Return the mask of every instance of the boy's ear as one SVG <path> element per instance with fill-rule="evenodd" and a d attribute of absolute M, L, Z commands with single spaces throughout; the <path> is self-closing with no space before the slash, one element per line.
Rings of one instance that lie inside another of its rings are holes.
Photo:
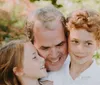
<path fill-rule="evenodd" d="M 100 48 L 100 43 L 98 41 L 97 46 L 97 50 L 99 50 Z"/>
<path fill-rule="evenodd" d="M 98 49 L 100 49 L 100 43 L 98 43 Z"/>
<path fill-rule="evenodd" d="M 22 76 L 24 74 L 23 69 L 18 67 L 14 67 L 13 70 L 14 74 L 17 76 Z"/>

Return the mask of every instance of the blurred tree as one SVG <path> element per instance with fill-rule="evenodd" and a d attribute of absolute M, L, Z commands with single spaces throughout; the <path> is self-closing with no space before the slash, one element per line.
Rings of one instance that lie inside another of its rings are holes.
<path fill-rule="evenodd" d="M 48 3 L 52 4 L 56 7 L 66 16 L 71 12 L 75 10 L 83 7 L 88 8 L 95 9 L 95 10 L 100 12 L 100 0 L 0 0 L 0 43 L 5 42 L 3 41 L 8 41 L 12 39 L 21 38 L 23 35 L 23 29 L 25 21 L 26 16 L 33 10 L 37 8 L 45 6 L 45 2 L 47 5 Z"/>
<path fill-rule="evenodd" d="M 58 8 L 62 7 L 62 5 L 61 4 L 57 4 L 57 0 L 42 0 L 45 1 L 51 1 L 51 4 Z M 39 1 L 41 0 L 30 0 L 32 2 Z"/>
<path fill-rule="evenodd" d="M 33 6 L 31 2 L 28 1 L 30 0 L 2 0 L 2 3 L 1 0 L 0 1 L 1 5 L 0 3 L 0 47 L 1 45 L 1 44 L 5 44 L 5 42 L 7 42 L 13 39 L 17 39 L 25 37 L 24 36 L 24 29 L 23 29 L 26 17 L 28 14 L 29 13 L 33 10 L 34 10 L 35 6 L 35 5 Z"/>
<path fill-rule="evenodd" d="M 30 0 L 30 2 L 41 1 L 39 0 Z"/>

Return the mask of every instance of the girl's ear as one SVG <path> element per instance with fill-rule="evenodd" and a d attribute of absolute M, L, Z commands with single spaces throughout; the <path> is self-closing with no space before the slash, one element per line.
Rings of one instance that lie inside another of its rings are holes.
<path fill-rule="evenodd" d="M 23 69 L 18 67 L 14 67 L 13 70 L 14 74 L 17 76 L 22 76 L 24 74 Z"/>

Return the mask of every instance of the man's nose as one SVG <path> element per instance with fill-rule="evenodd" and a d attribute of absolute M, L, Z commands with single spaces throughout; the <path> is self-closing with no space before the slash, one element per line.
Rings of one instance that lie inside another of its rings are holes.
<path fill-rule="evenodd" d="M 38 55 L 43 58 L 46 59 L 46 56 L 44 56 L 38 52 Z"/>
<path fill-rule="evenodd" d="M 57 56 L 57 50 L 54 46 L 54 48 L 52 48 L 50 53 L 52 58 L 56 58 Z"/>
<path fill-rule="evenodd" d="M 41 58 L 46 59 L 48 57 L 46 56 L 39 55 L 41 56 L 39 57 L 43 57 Z"/>

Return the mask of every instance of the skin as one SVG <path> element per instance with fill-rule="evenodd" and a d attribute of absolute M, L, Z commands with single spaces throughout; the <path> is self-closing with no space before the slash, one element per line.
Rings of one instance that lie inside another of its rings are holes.
<path fill-rule="evenodd" d="M 48 76 L 47 75 L 47 73 L 44 64 L 45 66 L 45 62 L 44 58 L 40 57 L 37 52 L 35 48 L 31 42 L 26 42 L 24 45 L 24 56 L 23 63 L 23 67 L 15 67 L 14 66 L 13 71 L 20 81 L 22 85 L 39 85 L 38 79 L 44 77 Z"/>
<path fill-rule="evenodd" d="M 34 45 L 38 51 L 41 56 L 45 58 L 46 66 L 47 70 L 50 71 L 56 71 L 60 69 L 64 63 L 66 59 L 67 55 L 67 44 L 66 37 L 65 37 L 63 28 L 61 22 L 58 20 L 53 21 L 50 25 L 51 28 L 49 29 L 44 27 L 42 23 L 41 22 L 37 20 L 34 25 L 34 30 L 33 28 L 34 34 L 34 39 L 35 37 L 34 41 Z"/>
<path fill-rule="evenodd" d="M 32 47 L 34 46 L 30 43 L 26 43 L 24 47 L 24 55 L 23 66 L 23 70 L 25 75 L 31 78 L 36 79 L 43 77 L 45 77 L 47 74 L 46 70 L 44 66 L 45 63 L 44 58 L 40 57 L 37 52 L 35 48 L 36 47 Z"/>
<path fill-rule="evenodd" d="M 69 52 L 71 56 L 72 61 L 78 64 L 84 64 L 88 62 L 91 62 L 92 60 L 93 55 L 96 50 L 97 50 L 97 46 L 95 38 L 94 38 L 92 33 L 87 32 L 87 31 L 82 29 L 78 30 L 73 29 L 73 30 L 70 31 L 69 44 Z M 77 47 L 77 51 L 76 49 Z"/>

